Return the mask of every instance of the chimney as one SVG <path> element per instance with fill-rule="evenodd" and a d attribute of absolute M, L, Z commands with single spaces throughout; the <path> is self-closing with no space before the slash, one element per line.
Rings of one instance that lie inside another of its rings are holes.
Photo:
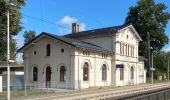
<path fill-rule="evenodd" d="M 80 27 L 79 23 L 72 23 L 72 33 L 80 32 Z"/>

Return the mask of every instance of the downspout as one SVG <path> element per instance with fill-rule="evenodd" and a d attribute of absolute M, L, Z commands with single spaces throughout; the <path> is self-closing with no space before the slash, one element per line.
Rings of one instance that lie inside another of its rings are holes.
<path fill-rule="evenodd" d="M 78 54 L 78 87 L 80 91 L 80 86 L 79 73 L 79 51 Z"/>

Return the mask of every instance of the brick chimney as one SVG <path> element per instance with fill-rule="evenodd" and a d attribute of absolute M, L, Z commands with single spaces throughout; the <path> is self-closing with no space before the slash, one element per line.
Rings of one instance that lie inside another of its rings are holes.
<path fill-rule="evenodd" d="M 72 33 L 80 32 L 80 27 L 79 23 L 72 23 Z"/>

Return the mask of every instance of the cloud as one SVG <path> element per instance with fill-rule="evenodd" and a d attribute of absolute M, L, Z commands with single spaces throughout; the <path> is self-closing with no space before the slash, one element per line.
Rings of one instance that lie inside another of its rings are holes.
<path fill-rule="evenodd" d="M 58 30 L 59 34 L 63 34 L 62 35 L 66 34 L 71 33 L 72 29 L 72 23 L 79 23 L 80 25 L 80 30 L 82 31 L 86 30 L 86 24 L 79 22 L 79 20 L 73 17 L 68 16 L 64 16 L 64 17 L 60 19 L 57 23 L 59 26 Z"/>
<path fill-rule="evenodd" d="M 75 22 L 79 22 L 78 21 L 76 18 L 68 16 L 63 17 L 60 21 L 60 24 L 65 25 L 69 25 Z"/>

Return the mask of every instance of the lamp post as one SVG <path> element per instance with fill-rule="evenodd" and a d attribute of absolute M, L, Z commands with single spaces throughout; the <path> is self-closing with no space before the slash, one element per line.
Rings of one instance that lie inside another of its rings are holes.
<path fill-rule="evenodd" d="M 9 27 L 10 29 L 9 24 L 9 10 L 12 9 L 10 8 L 14 6 L 14 5 L 11 0 L 8 1 L 8 0 L 7 1 L 7 100 L 10 100 L 10 65 L 9 64 L 11 60 L 10 59 L 10 36 Z"/>
<path fill-rule="evenodd" d="M 10 100 L 10 68 L 9 64 L 10 56 L 10 47 L 9 44 L 10 46 L 9 41 L 10 43 L 9 37 L 10 39 L 9 34 L 9 8 L 7 11 L 7 99 Z"/>

